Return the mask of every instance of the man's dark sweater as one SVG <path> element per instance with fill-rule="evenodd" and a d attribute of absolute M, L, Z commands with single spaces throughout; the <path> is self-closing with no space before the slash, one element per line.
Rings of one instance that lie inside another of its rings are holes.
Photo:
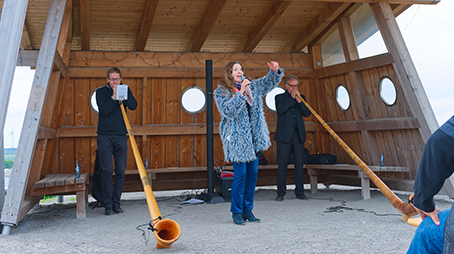
<path fill-rule="evenodd" d="M 97 133 L 103 135 L 111 135 L 122 136 L 127 134 L 126 126 L 125 125 L 120 106 L 119 101 L 114 100 L 112 99 L 113 91 L 109 84 L 107 86 L 100 88 L 96 91 L 96 98 L 99 111 L 98 126 Z M 123 101 L 123 103 L 125 106 L 125 110 L 129 109 L 134 110 L 137 108 L 137 102 L 132 93 L 128 87 L 128 99 Z"/>
<path fill-rule="evenodd" d="M 435 210 L 435 205 L 432 197 L 437 194 L 441 189 L 445 181 L 454 171 L 454 116 L 453 116 L 437 130 L 433 133 L 426 143 L 414 185 L 415 192 L 414 201 L 414 205 L 418 208 L 426 212 L 431 212 Z"/>

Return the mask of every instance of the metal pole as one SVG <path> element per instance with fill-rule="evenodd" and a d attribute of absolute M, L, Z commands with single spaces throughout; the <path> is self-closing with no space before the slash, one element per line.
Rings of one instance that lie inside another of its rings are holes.
<path fill-rule="evenodd" d="M 213 81 L 212 64 L 212 60 L 207 58 L 206 63 L 206 95 L 207 93 L 206 100 L 206 121 L 207 143 L 207 180 L 208 194 L 214 194 L 214 171 L 213 138 L 213 100 L 212 85 Z"/>

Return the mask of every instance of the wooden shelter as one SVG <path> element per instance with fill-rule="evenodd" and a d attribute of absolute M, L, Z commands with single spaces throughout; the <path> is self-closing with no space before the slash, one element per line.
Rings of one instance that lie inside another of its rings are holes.
<path fill-rule="evenodd" d="M 115 65 L 122 70 L 123 80 L 131 88 L 139 103 L 137 110 L 128 113 L 142 158 L 149 163 L 148 172 L 154 190 L 167 190 L 205 188 L 207 184 L 207 169 L 206 110 L 191 115 L 181 108 L 180 98 L 185 89 L 196 86 L 205 90 L 205 59 L 213 59 L 214 84 L 218 83 L 223 67 L 231 60 L 243 62 L 247 76 L 259 77 L 268 73 L 267 61 L 278 61 L 286 76 L 293 74 L 300 78 L 300 92 L 305 95 L 309 103 L 367 165 L 379 166 L 382 152 L 387 166 L 409 169 L 401 172 L 376 172 L 392 189 L 411 190 L 425 142 L 438 125 L 395 19 L 412 4 L 438 4 L 438 0 L 162 0 L 1 0 L 0 47 L 3 52 L 0 60 L 1 124 L 3 129 L 15 65 L 33 66 L 36 70 L 9 188 L 0 221 L 6 225 L 14 225 L 47 193 L 38 191 L 38 182 L 50 175 L 73 174 L 76 160 L 82 173 L 92 173 L 95 159 L 97 115 L 89 106 L 89 97 L 93 90 L 105 85 L 107 69 Z M 307 118 L 307 147 L 311 153 L 328 153 L 336 155 L 338 164 L 355 164 L 312 115 Z M 319 175 L 316 181 L 326 184 L 360 185 L 357 171 L 339 170 L 334 167 Z M 277 177 L 276 146 L 275 142 L 265 154 L 270 164 L 259 168 L 258 185 L 275 185 Z M 388 52 L 365 57 L 359 54 L 357 47 L 378 30 Z M 128 155 L 127 176 L 124 191 L 138 191 L 142 190 L 131 150 Z M 214 167 L 226 166 L 217 127 L 221 117 L 214 108 Z M 387 77 L 394 83 L 396 99 L 388 104 L 382 99 L 380 81 Z M 338 106 L 337 99 L 339 86 L 346 88 L 350 103 L 345 110 Z M 266 107 L 265 113 L 272 139 L 276 126 L 276 113 Z M 78 191 L 70 186 L 47 186 L 48 193 Z M 293 181 L 290 170 L 288 182 Z"/>

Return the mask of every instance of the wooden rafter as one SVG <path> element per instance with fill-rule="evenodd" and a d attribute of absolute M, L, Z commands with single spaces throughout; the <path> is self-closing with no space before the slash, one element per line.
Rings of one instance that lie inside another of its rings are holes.
<path fill-rule="evenodd" d="M 158 0 L 147 0 L 144 7 L 141 21 L 137 37 L 134 48 L 135 51 L 144 51 L 144 50 L 146 46 L 149 35 L 158 3 Z"/>
<path fill-rule="evenodd" d="M 90 3 L 89 5 L 90 0 L 80 0 L 80 13 L 81 33 L 81 38 L 82 50 L 90 50 L 90 20 L 89 9 Z"/>
<path fill-rule="evenodd" d="M 35 48 L 33 41 L 32 36 L 30 32 L 31 31 L 28 24 L 27 17 L 25 20 L 22 36 L 21 41 L 23 49 L 30 50 Z"/>
<path fill-rule="evenodd" d="M 239 52 L 252 52 L 262 39 L 272 27 L 286 9 L 291 4 L 292 0 L 274 0 L 272 4 L 268 10 L 264 14 L 259 21 L 243 41 L 236 51 Z"/>
<path fill-rule="evenodd" d="M 70 32 L 71 26 L 73 7 L 72 0 L 68 0 L 63 18 L 60 32 L 57 45 L 57 50 L 60 56 L 64 56 L 63 55 L 67 40 L 67 38 L 73 32 Z"/>
<path fill-rule="evenodd" d="M 428 4 L 430 5 L 437 4 L 441 1 L 439 0 L 356 0 L 350 2 L 363 3 L 380 3 L 399 4 Z M 344 0 L 314 0 L 312 1 L 319 2 L 347 2 Z"/>
<path fill-rule="evenodd" d="M 207 38 L 209 34 L 220 14 L 227 0 L 211 0 L 207 8 L 204 13 L 202 18 L 194 33 L 190 42 L 186 50 L 186 51 L 199 52 Z"/>
<path fill-rule="evenodd" d="M 351 61 L 359 59 L 359 58 L 354 36 L 349 17 L 343 17 L 337 22 L 341 41 L 346 61 L 347 62 L 351 62 Z"/>
<path fill-rule="evenodd" d="M 309 23 L 307 27 L 296 36 L 282 52 L 289 52 L 298 53 L 325 30 L 336 18 L 348 8 L 352 4 L 343 2 L 341 3 L 330 3 Z"/>
<path fill-rule="evenodd" d="M 393 4 L 395 5 L 391 5 L 391 7 L 395 16 L 397 17 L 398 16 L 412 5 L 406 4 Z"/>

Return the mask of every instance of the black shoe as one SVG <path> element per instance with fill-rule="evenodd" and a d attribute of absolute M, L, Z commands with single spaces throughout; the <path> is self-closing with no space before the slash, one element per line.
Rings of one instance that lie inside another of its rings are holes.
<path fill-rule="evenodd" d="M 105 209 L 105 215 L 114 215 L 114 211 L 111 209 L 113 208 L 107 207 Z"/>
<path fill-rule="evenodd" d="M 116 206 L 118 207 L 113 207 L 113 212 L 117 214 L 124 213 L 124 212 L 121 208 L 120 206 Z"/>
<path fill-rule="evenodd" d="M 278 201 L 283 201 L 284 200 L 284 196 L 280 195 L 278 195 L 275 200 Z"/>
<path fill-rule="evenodd" d="M 307 200 L 308 198 L 308 197 L 304 195 L 306 194 L 299 194 L 295 196 L 297 197 L 295 198 L 300 199 Z"/>

